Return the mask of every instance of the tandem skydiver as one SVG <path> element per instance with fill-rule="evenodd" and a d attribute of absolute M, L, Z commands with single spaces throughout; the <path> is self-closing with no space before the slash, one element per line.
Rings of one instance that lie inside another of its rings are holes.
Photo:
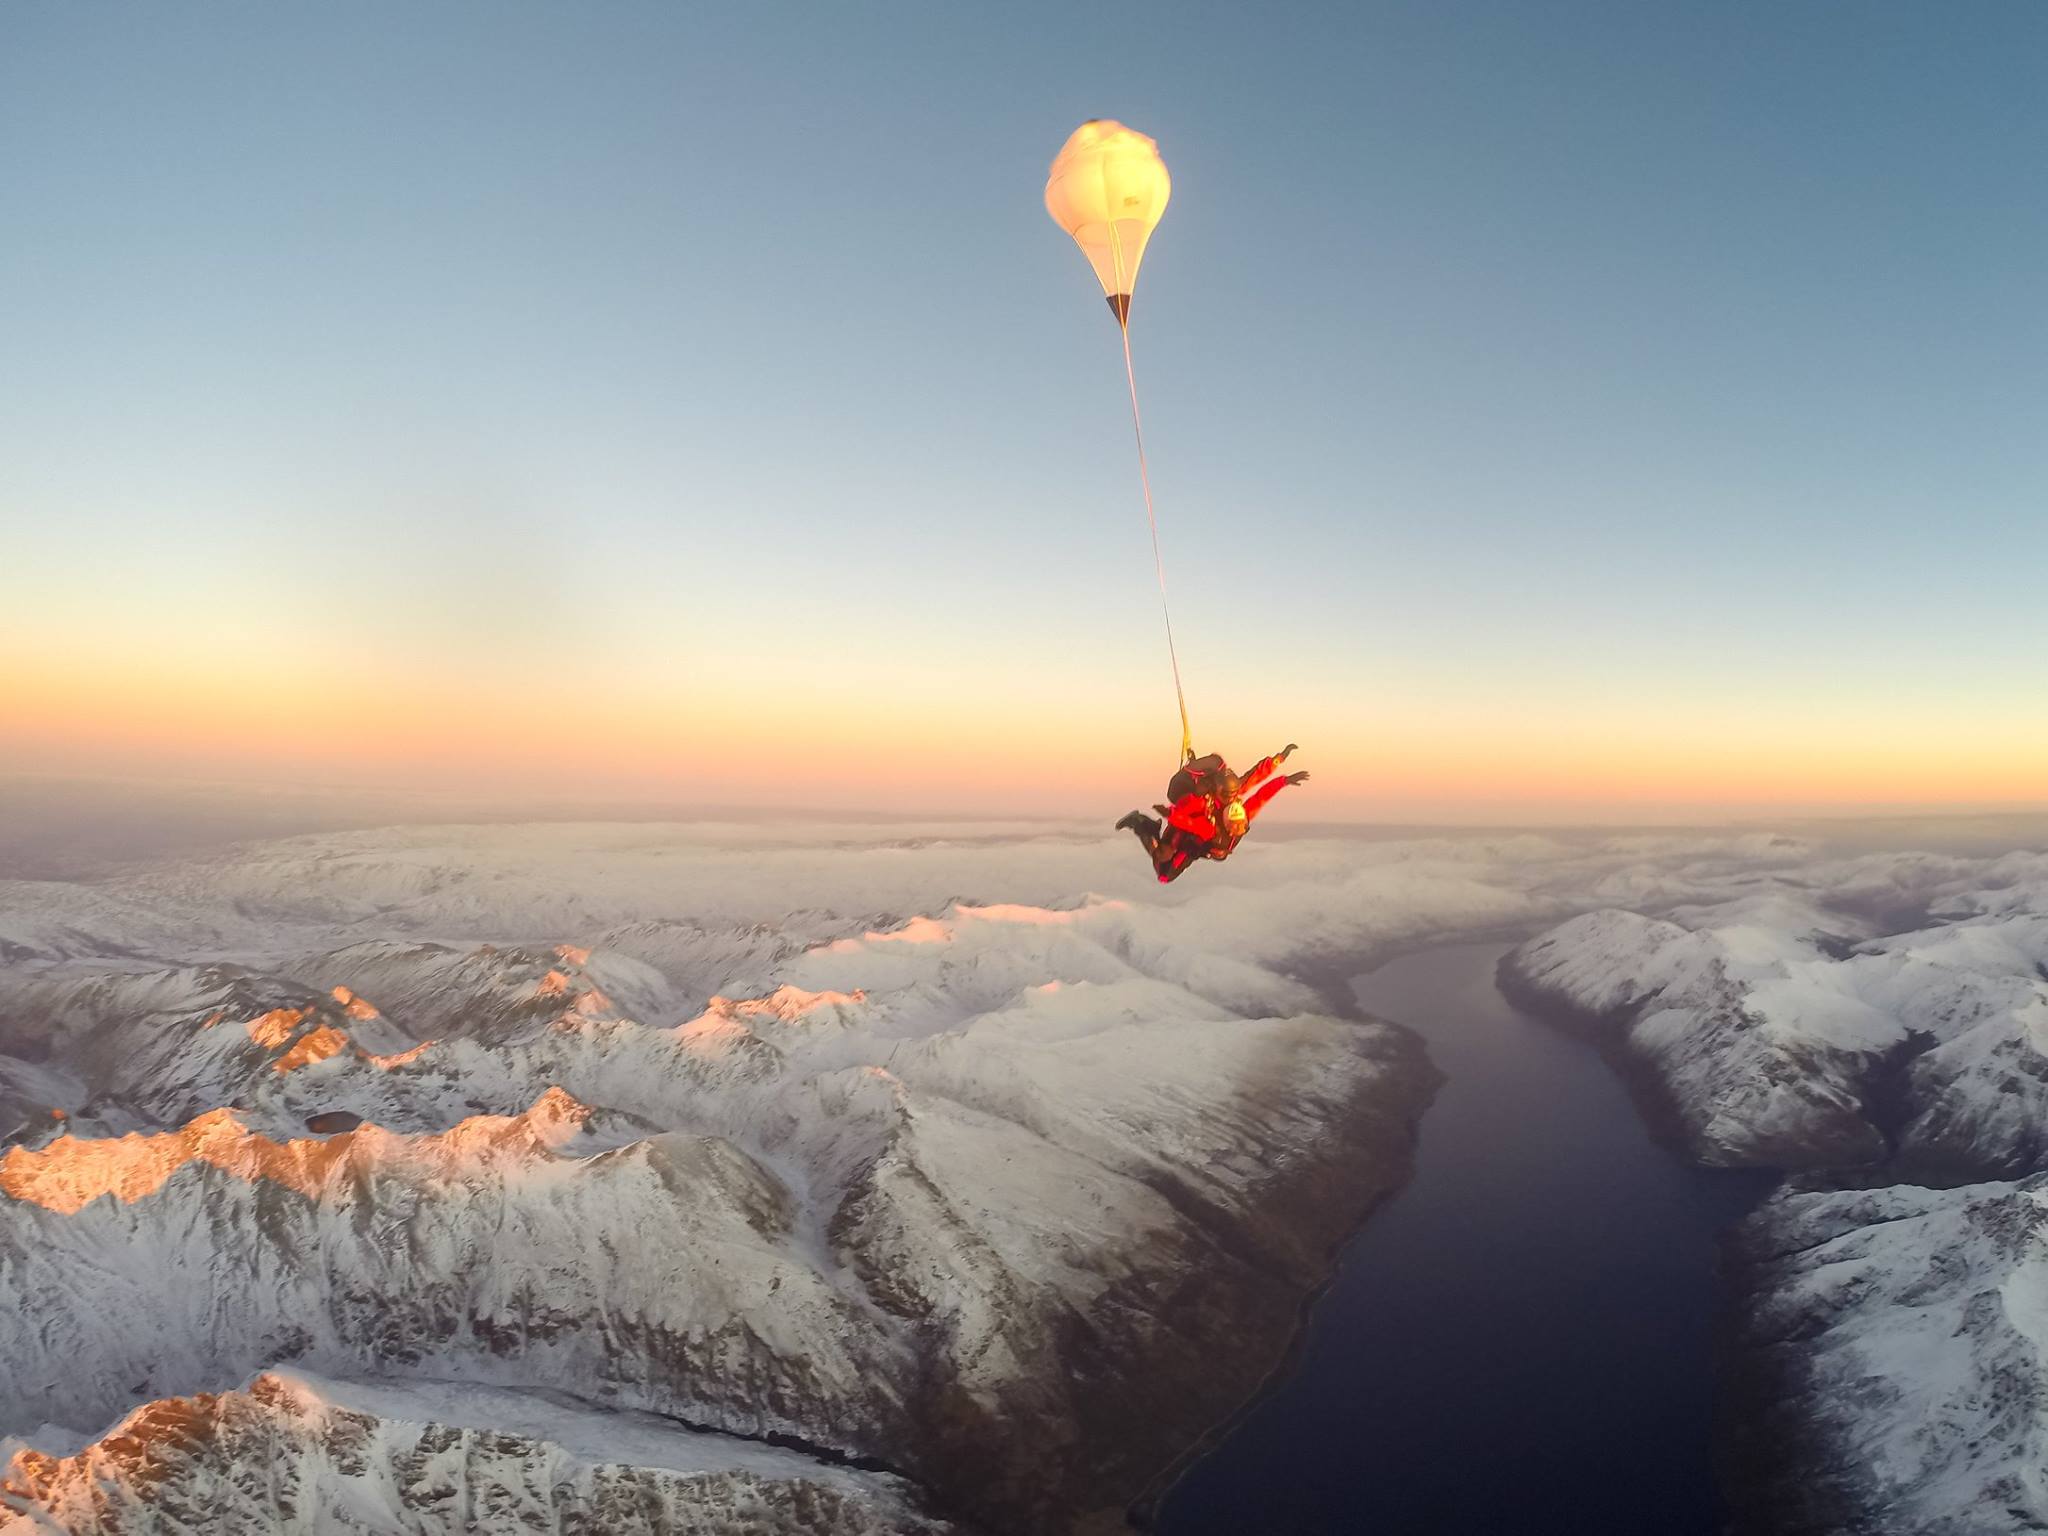
<path fill-rule="evenodd" d="M 1277 768 L 1298 748 L 1293 743 L 1261 761 L 1240 778 L 1218 754 L 1188 759 L 1168 783 L 1168 804 L 1154 805 L 1163 821 L 1134 810 L 1116 823 L 1117 828 L 1131 830 L 1148 852 L 1160 883 L 1170 883 L 1200 858 L 1226 859 L 1259 813 L 1284 786 L 1305 782 L 1310 775 L 1300 772 L 1274 777 Z"/>

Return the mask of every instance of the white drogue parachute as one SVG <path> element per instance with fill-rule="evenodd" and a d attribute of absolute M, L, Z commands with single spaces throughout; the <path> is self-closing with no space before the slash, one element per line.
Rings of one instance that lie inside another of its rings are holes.
<path fill-rule="evenodd" d="M 1171 180 L 1154 140 L 1115 121 L 1104 119 L 1087 121 L 1070 136 L 1052 164 L 1044 196 L 1050 217 L 1076 242 L 1089 261 L 1119 322 L 1127 325 L 1132 293 L 1144 251 L 1170 200 Z"/>
<path fill-rule="evenodd" d="M 1110 118 L 1084 122 L 1067 140 L 1051 165 L 1044 200 L 1051 218 L 1077 243 L 1093 269 L 1120 327 L 1144 502 L 1150 530 L 1182 731 L 1180 762 L 1193 758 L 1192 740 L 1175 647 L 1156 517 L 1153 507 L 1129 337 L 1129 317 L 1136 276 L 1147 245 L 1166 208 L 1171 193 L 1171 180 L 1154 140 Z"/>

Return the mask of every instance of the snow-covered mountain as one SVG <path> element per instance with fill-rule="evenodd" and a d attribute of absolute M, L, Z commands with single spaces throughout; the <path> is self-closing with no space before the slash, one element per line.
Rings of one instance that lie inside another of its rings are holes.
<path fill-rule="evenodd" d="M 1706 1163 L 1833 1169 L 1889 1162 L 1901 1171 L 1947 1179 L 2034 1170 L 2048 1146 L 2048 854 L 2013 854 L 1982 861 L 1882 855 L 1811 867 L 1793 879 L 1743 880 L 1713 900 L 1677 906 L 1658 918 L 1615 908 L 1583 914 L 1527 942 L 1503 963 L 1503 979 L 1518 994 L 1593 1031 L 1655 1087 L 1690 1151 Z"/>
<path fill-rule="evenodd" d="M 1752 1528 L 1805 1536 L 1861 1531 L 1980 1536 L 2048 1530 L 2048 1175 L 1939 1189 L 1909 1183 L 1865 1190 L 1786 1192 L 1769 1201 L 1739 1232 L 1733 1269 L 1741 1304 L 1730 1451 Z"/>
<path fill-rule="evenodd" d="M 1727 1421 L 1746 1529 L 1813 1536 L 1847 1531 L 1969 1536 L 2048 1529 L 2048 1219 L 2048 854 L 2018 853 L 1975 859 L 1883 854 L 1771 873 L 1743 872 L 1656 915 L 1607 908 L 1577 916 L 1525 943 L 1502 963 L 1508 989 L 1594 1035 L 1642 1086 L 1675 1140 L 1701 1162 L 1805 1171 L 1741 1227 L 1733 1240 L 1734 1400 Z"/>
<path fill-rule="evenodd" d="M 1340 1236 L 1401 1178 L 1434 1074 L 1407 1033 L 1347 1015 L 1337 982 L 1405 947 L 1543 929 L 1503 967 L 1510 988 L 1599 1037 L 1695 1157 L 1853 1177 L 1877 1189 L 1783 1194 L 1746 1229 L 1735 1270 L 1744 1348 L 1751 1506 L 1824 1512 L 1785 1529 L 2020 1530 L 2045 1507 L 2034 1495 L 2038 1243 L 2030 1215 L 2048 1082 L 2048 858 L 1836 858 L 1776 836 L 1275 840 L 1163 890 L 1121 839 L 1045 828 L 581 826 L 414 828 L 283 840 L 86 881 L 0 881 L 0 1429 L 16 1438 L 0 1501 L 20 1530 L 236 1529 L 364 1529 L 1100 1530 L 1272 1368 Z M 1922 1482 L 2017 1511 L 2008 1525 L 1958 1526 L 1903 1491 Z"/>
<path fill-rule="evenodd" d="M 259 1375 L 243 1390 L 162 1399 L 137 1409 L 99 1439 L 71 1454 L 17 1453 L 0 1492 L 0 1536 L 63 1531 L 191 1530 L 230 1536 L 274 1536 L 281 1531 L 376 1536 L 389 1532 L 543 1531 L 621 1536 L 725 1536 L 734 1532 L 801 1531 L 827 1536 L 935 1536 L 947 1528 L 920 1511 L 914 1491 L 895 1476 L 829 1464 L 800 1452 L 692 1430 L 673 1421 L 582 1404 L 548 1389 L 506 1392 L 466 1383 L 336 1381 L 276 1370 Z"/>
<path fill-rule="evenodd" d="M 0 1433 L 22 1437 L 0 1504 L 67 1528 L 156 1530 L 219 1497 L 246 1523 L 359 1520 L 362 1529 L 510 1528 L 536 1478 L 574 1460 L 559 1518 L 626 1495 L 648 1510 L 752 1499 L 749 1529 L 914 1528 L 914 1518 L 1050 1531 L 1116 1512 L 1271 1369 L 1342 1233 L 1401 1179 L 1434 1075 L 1405 1032 L 1334 1013 L 1318 968 L 1440 935 L 1492 929 L 1584 904 L 1541 841 L 1361 847 L 1308 843 L 1248 850 L 1223 878 L 1162 893 L 1114 838 L 866 829 L 799 840 L 754 828 L 444 828 L 289 840 L 92 882 L 0 885 L 0 1108 L 14 1127 L 0 1170 Z M 741 1458 L 682 1488 L 661 1456 L 584 1454 L 602 1416 L 707 1436 L 691 1457 L 774 1438 L 802 1465 L 766 1482 Z M 824 1478 L 845 1458 L 894 1470 L 902 1484 Z M 269 1483 L 244 1461 L 274 1439 L 290 1472 Z"/>

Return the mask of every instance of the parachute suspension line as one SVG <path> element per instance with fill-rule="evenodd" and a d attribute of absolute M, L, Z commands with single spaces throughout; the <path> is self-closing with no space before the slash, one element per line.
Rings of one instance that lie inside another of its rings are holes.
<path fill-rule="evenodd" d="M 1078 245 L 1099 282 L 1120 329 L 1142 489 L 1181 724 L 1183 761 L 1193 759 L 1192 737 L 1174 634 L 1158 524 L 1151 488 L 1129 332 L 1129 313 L 1138 265 L 1171 195 L 1171 180 L 1154 140 L 1110 119 L 1090 119 L 1073 132 L 1052 163 L 1045 188 L 1046 210 L 1056 224 Z"/>
<path fill-rule="evenodd" d="M 1155 566 L 1182 729 L 1182 762 L 1193 758 L 1191 732 L 1175 644 L 1158 528 L 1150 484 L 1126 315 L 1120 318 L 1120 330 L 1130 398 L 1141 485 L 1155 561 Z"/>
<path fill-rule="evenodd" d="M 1112 262 L 1117 291 L 1111 302 L 1118 321 L 1125 364 L 1143 498 L 1149 527 L 1178 708 L 1182 727 L 1181 761 L 1193 758 L 1191 732 L 1175 644 L 1158 528 L 1151 489 L 1129 335 L 1130 292 L 1134 275 L 1125 272 L 1121 233 L 1113 218 L 1109 225 Z"/>

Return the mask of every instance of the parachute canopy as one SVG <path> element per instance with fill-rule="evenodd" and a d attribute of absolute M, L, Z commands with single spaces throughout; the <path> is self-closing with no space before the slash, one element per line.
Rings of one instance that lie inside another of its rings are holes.
<path fill-rule="evenodd" d="M 1113 120 L 1101 119 L 1085 122 L 1070 136 L 1051 166 L 1045 193 L 1046 206 L 1054 221 L 1075 240 L 1092 265 L 1118 321 L 1127 325 L 1132 291 L 1146 244 L 1167 207 L 1172 183 L 1154 140 Z"/>

